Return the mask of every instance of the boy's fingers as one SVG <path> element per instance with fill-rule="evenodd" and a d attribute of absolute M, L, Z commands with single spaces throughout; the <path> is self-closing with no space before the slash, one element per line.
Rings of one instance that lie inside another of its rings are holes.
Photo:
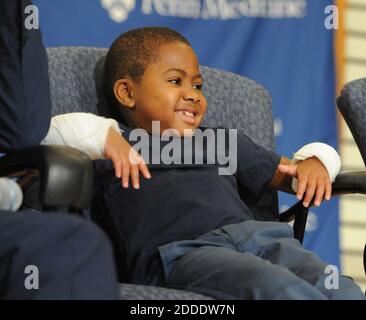
<path fill-rule="evenodd" d="M 129 156 L 128 154 L 129 159 L 129 163 L 132 165 L 138 165 L 140 162 L 142 158 L 132 147 L 129 152 Z"/>
<path fill-rule="evenodd" d="M 115 171 L 115 174 L 117 178 L 121 178 L 121 174 L 122 168 L 121 170 L 122 165 L 120 159 L 114 156 L 112 156 L 111 159 L 112 160 Z"/>
<path fill-rule="evenodd" d="M 131 164 L 131 166 L 136 166 L 137 170 L 141 171 L 141 172 L 146 179 L 150 179 L 151 177 L 150 173 L 143 158 L 142 159 L 141 155 L 132 149 L 129 155 L 129 159 Z"/>
<path fill-rule="evenodd" d="M 129 184 L 129 180 L 130 170 L 128 163 L 122 161 L 122 185 L 124 188 L 128 188 Z"/>
<path fill-rule="evenodd" d="M 294 177 L 297 175 L 297 165 L 286 165 L 280 164 L 277 169 L 282 173 L 284 173 Z"/>
<path fill-rule="evenodd" d="M 130 172 L 132 184 L 135 189 L 139 189 L 140 188 L 139 179 L 139 170 L 137 165 L 131 165 L 131 169 Z"/>
<path fill-rule="evenodd" d="M 325 181 L 321 181 L 319 184 L 319 181 L 316 190 L 316 195 L 315 200 L 314 202 L 315 206 L 320 206 L 321 202 L 323 199 L 324 194 L 325 190 Z"/>
<path fill-rule="evenodd" d="M 146 179 L 150 179 L 151 177 L 151 175 L 147 166 L 143 159 L 141 157 L 141 162 L 139 164 L 139 169 L 143 175 Z"/>
<path fill-rule="evenodd" d="M 306 190 L 306 194 L 304 199 L 303 204 L 306 207 L 308 207 L 315 193 L 316 187 L 316 180 L 309 178 Z"/>
<path fill-rule="evenodd" d="M 329 179 L 328 179 L 325 186 L 325 199 L 329 201 L 331 198 L 332 189 L 332 185 Z"/>
<path fill-rule="evenodd" d="M 302 199 L 307 186 L 308 178 L 306 177 L 300 177 L 302 176 L 298 177 L 298 182 L 297 195 L 296 195 L 299 200 L 301 200 Z"/>

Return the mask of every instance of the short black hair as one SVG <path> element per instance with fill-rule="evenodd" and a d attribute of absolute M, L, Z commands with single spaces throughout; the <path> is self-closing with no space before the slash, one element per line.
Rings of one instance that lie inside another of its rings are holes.
<path fill-rule="evenodd" d="M 122 34 L 114 41 L 107 54 L 105 62 L 103 87 L 110 106 L 109 107 L 112 116 L 117 118 L 120 113 L 116 108 L 121 109 L 114 96 L 113 88 L 114 84 L 118 79 L 129 78 L 137 82 L 141 80 L 144 73 L 149 64 L 153 62 L 156 57 L 159 48 L 164 44 L 177 41 L 191 46 L 187 39 L 177 32 L 171 29 L 164 27 L 145 27 L 131 30 Z"/>

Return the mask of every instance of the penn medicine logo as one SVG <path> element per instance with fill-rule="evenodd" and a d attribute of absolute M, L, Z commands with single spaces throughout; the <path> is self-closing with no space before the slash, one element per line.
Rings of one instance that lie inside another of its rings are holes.
<path fill-rule="evenodd" d="M 290 18 L 295 18 L 300 19 L 306 17 L 307 5 L 307 0 L 101 0 L 102 7 L 108 11 L 110 17 L 114 22 L 119 23 L 126 21 L 131 11 L 135 10 L 137 3 L 141 5 L 137 8 L 142 15 L 151 15 L 155 14 L 167 17 L 174 17 L 194 19 L 208 19 L 229 20 L 238 19 L 242 17 L 257 17 L 277 19 Z"/>
<path fill-rule="evenodd" d="M 118 23 L 120 23 L 128 19 L 129 12 L 131 12 L 135 7 L 135 0 L 101 0 L 102 7 L 108 11 L 109 13 L 110 18 L 114 21 Z"/>

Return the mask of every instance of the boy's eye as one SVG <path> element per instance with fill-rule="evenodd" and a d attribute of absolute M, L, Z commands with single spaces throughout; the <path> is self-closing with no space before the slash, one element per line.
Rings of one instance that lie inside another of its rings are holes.
<path fill-rule="evenodd" d="M 169 82 L 176 85 L 180 85 L 181 83 L 181 79 L 177 78 L 175 79 L 173 79 L 169 80 Z"/>
<path fill-rule="evenodd" d="M 202 84 L 196 84 L 192 87 L 194 87 L 194 89 L 201 91 L 203 86 Z"/>

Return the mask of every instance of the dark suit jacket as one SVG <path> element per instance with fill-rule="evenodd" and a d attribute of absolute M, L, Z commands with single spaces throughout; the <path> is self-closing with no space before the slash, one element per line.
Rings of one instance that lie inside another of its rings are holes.
<path fill-rule="evenodd" d="M 40 30 L 35 29 L 27 30 L 24 22 L 26 18 L 25 8 L 33 3 L 29 0 L 0 0 L 0 7 L 0 151 L 7 151 L 37 144 L 45 137 L 49 128 L 51 106 L 48 79 L 48 65 L 46 53 L 42 41 Z"/>

